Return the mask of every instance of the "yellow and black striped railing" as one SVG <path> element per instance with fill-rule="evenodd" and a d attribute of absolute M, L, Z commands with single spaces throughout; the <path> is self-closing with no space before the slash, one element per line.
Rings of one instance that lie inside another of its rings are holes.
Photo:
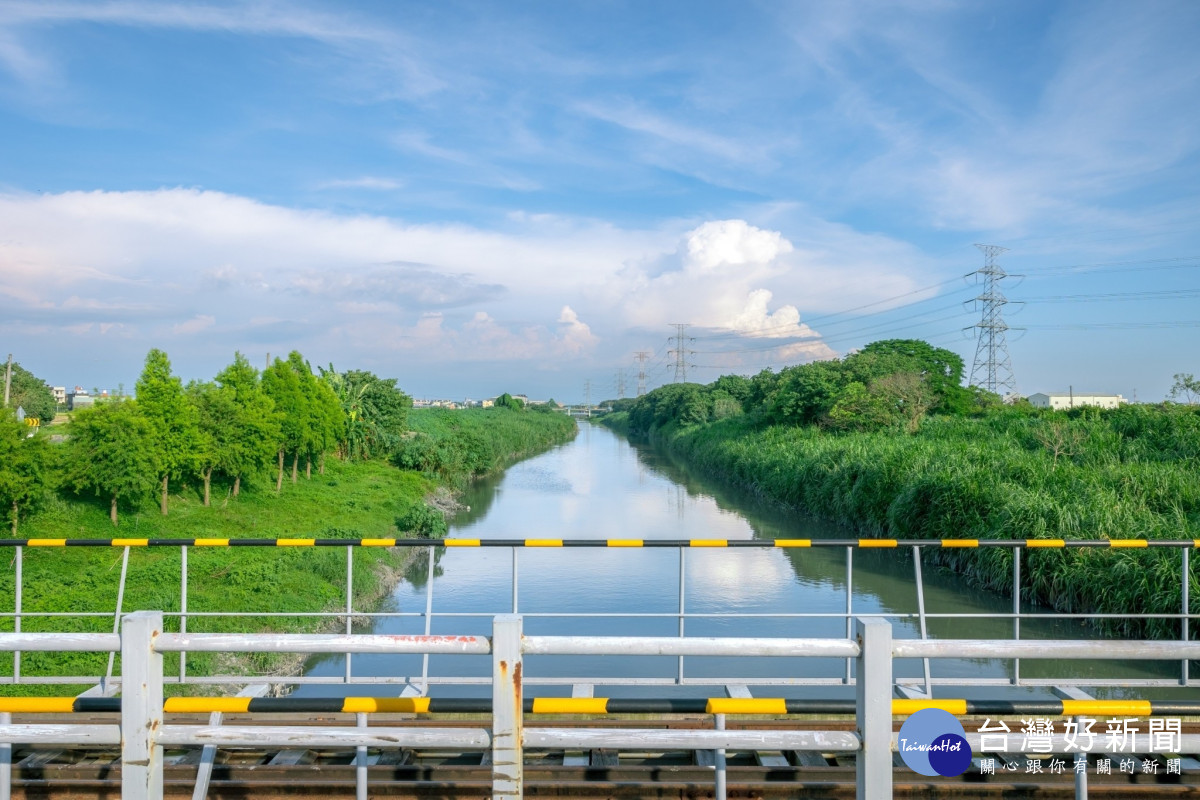
<path fill-rule="evenodd" d="M 855 715 L 856 704 L 852 699 L 720 698 L 577 698 L 543 697 L 524 700 L 524 711 L 531 714 L 575 714 L 579 715 L 648 714 L 806 715 L 822 714 Z M 369 697 L 315 698 L 178 697 L 164 700 L 165 713 L 402 713 L 425 714 L 448 713 L 490 713 L 492 709 L 490 698 Z M 1092 700 L 1003 701 L 997 700 L 939 699 L 929 700 L 893 699 L 892 715 L 907 716 L 920 710 L 934 708 L 958 715 L 1027 715 L 1103 717 L 1200 716 L 1200 701 Z M 121 711 L 121 698 L 73 697 L 0 697 L 0 713 L 111 713 Z"/>
<path fill-rule="evenodd" d="M 865 549 L 915 547 L 948 549 L 971 548 L 1130 548 L 1200 548 L 1200 539 L 1173 540 L 1111 539 L 1106 538 L 1075 540 L 1051 539 L 916 539 L 906 540 L 879 538 L 831 539 L 565 539 L 531 538 L 526 539 L 416 538 L 125 538 L 100 539 L 33 538 L 29 539 L 0 539 L 0 547 L 226 547 L 511 547 L 544 548 L 785 548 L 848 547 Z"/>

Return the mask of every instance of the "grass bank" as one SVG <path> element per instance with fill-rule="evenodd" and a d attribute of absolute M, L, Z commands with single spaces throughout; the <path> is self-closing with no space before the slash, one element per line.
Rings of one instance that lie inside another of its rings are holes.
<path fill-rule="evenodd" d="M 1062 539 L 1127 538 L 1186 540 L 1200 537 L 1200 409 L 1169 407 L 1128 407 L 1101 413 L 1093 409 L 1077 414 L 997 411 L 981 417 L 938 417 L 927 419 L 915 435 L 892 431 L 832 434 L 814 426 L 762 425 L 747 415 L 688 427 L 674 423 L 646 432 L 690 465 L 714 477 L 747 487 L 766 497 L 872 535 L 897 538 Z M 1024 598 L 1064 612 L 1178 614 L 1182 610 L 1179 550 L 1110 550 L 1106 548 L 1025 551 L 1022 577 Z M 928 550 L 928 555 L 980 586 L 1007 595 L 1011 586 L 1011 550 Z M 1130 636 L 1179 636 L 1179 621 L 1133 621 L 1108 624 L 1111 633 Z M 630 433 L 628 415 L 617 412 L 602 421 L 619 432 Z M 1200 613 L 1200 588 L 1192 572 L 1191 613 Z"/>
<path fill-rule="evenodd" d="M 564 415 L 514 412 L 416 410 L 409 422 L 418 433 L 409 438 L 444 454 L 471 453 L 473 458 L 437 463 L 438 469 L 404 468 L 382 461 L 354 463 L 328 459 L 325 473 L 287 483 L 278 497 L 269 476 L 244 481 L 236 499 L 224 488 L 214 494 L 212 506 L 203 507 L 198 485 L 182 486 L 170 498 L 169 516 L 162 516 L 151 497 L 139 511 L 125 515 L 118 530 L 109 523 L 107 503 L 65 492 L 55 493 L 20 529 L 26 538 L 277 538 L 384 538 L 440 533 L 441 515 L 426 502 L 433 495 L 537 453 L 574 436 L 575 423 Z M 346 553 L 342 548 L 192 548 L 188 555 L 188 612 L 313 612 L 344 609 Z M 122 558 L 121 548 L 24 548 L 23 612 L 103 613 L 95 617 L 25 617 L 21 624 L 24 631 L 112 631 Z M 180 611 L 181 552 L 175 548 L 132 548 L 122 608 Z M 356 548 L 354 560 L 354 608 L 368 611 L 384 597 L 403 573 L 409 549 Z M 108 656 L 84 653 L 24 653 L 21 662 L 22 675 L 104 674 Z M 312 631 L 322 623 L 306 617 L 188 618 L 188 631 Z M 291 664 L 274 657 L 248 656 L 236 669 L 272 676 Z M 188 656 L 189 674 L 229 670 L 227 659 L 207 654 Z M 7 610 L 14 608 L 15 576 L 9 549 L 9 567 L 0 574 L 0 595 Z M 167 674 L 178 673 L 178 656 L 166 655 Z M 0 675 L 12 676 L 12 658 L 1 658 Z M 178 630 L 178 617 L 167 617 L 167 630 Z M 0 620 L 0 630 L 12 631 L 12 618 Z M 30 687 L 3 687 L 28 694 Z"/>

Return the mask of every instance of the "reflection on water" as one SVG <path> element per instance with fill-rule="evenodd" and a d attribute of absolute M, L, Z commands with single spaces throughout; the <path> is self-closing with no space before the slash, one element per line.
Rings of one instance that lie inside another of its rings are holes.
<path fill-rule="evenodd" d="M 525 631 L 532 634 L 677 635 L 682 570 L 688 636 L 844 637 L 846 606 L 846 552 L 838 549 L 706 548 L 679 550 L 630 548 L 560 549 L 451 548 L 435 554 L 432 633 L 490 634 L 490 616 L 515 610 L 525 615 Z M 584 425 L 575 441 L 511 468 L 502 476 L 475 484 L 461 499 L 470 508 L 451 520 L 451 536 L 471 538 L 658 539 L 845 538 L 852 533 L 769 505 L 698 477 L 653 448 L 636 447 L 605 429 Z M 911 557 L 907 552 L 854 551 L 851 602 L 854 614 L 917 615 L 918 601 Z M 668 680 L 677 676 L 678 660 L 670 657 L 537 657 L 527 659 L 525 675 L 530 684 L 540 677 L 588 677 L 598 683 L 615 676 Z M 843 678 L 846 663 L 833 659 L 688 658 L 684 667 L 687 679 L 752 679 Z M 924 565 L 926 612 L 1004 614 L 1011 612 L 1010 599 L 983 595 L 941 569 Z M 414 615 L 375 620 L 377 633 L 424 633 L 426 563 L 422 558 L 396 588 L 386 609 Z M 933 637 L 1010 637 L 1010 619 L 929 619 L 928 632 Z M 933 662 L 934 677 L 1001 678 L 1012 674 L 1009 662 L 949 660 Z M 356 656 L 355 675 L 421 676 L 421 657 Z M 486 676 L 490 662 L 485 658 L 435 656 L 430 658 L 431 675 Z M 1020 627 L 1023 638 L 1086 638 L 1078 622 L 1024 621 Z M 1168 666 L 1098 663 L 1085 667 L 1094 677 L 1169 677 Z M 703 688 L 658 686 L 604 689 L 608 696 L 698 694 Z M 1022 678 L 1068 675 L 1061 664 L 1023 660 Z M 758 696 L 814 696 L 822 692 L 807 686 L 758 688 Z M 342 675 L 345 665 L 340 657 L 314 662 L 310 675 Z M 916 618 L 892 618 L 894 638 L 919 637 Z M 487 694 L 483 687 L 434 686 L 436 695 Z M 897 677 L 920 677 L 921 662 L 896 662 Z M 1012 688 L 970 689 L 971 697 L 1014 696 Z M 308 686 L 300 694 L 342 694 L 338 687 Z M 569 694 L 570 686 L 538 687 L 538 695 Z M 964 689 L 945 687 L 937 696 L 961 696 Z M 358 687 L 354 694 L 378 694 L 379 688 Z M 823 690 L 845 696 L 851 693 L 844 687 Z M 518 586 L 515 599 L 512 578 L 515 560 Z"/>

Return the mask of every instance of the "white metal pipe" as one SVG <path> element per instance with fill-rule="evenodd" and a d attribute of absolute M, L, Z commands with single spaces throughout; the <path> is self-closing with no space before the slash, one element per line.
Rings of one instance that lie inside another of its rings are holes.
<path fill-rule="evenodd" d="M 680 547 L 679 551 L 678 622 L 678 638 L 683 640 L 685 633 L 685 609 L 686 587 L 686 548 Z M 677 669 L 677 683 L 684 684 L 684 657 L 681 653 L 678 658 Z"/>
<path fill-rule="evenodd" d="M 439 636 L 358 634 L 354 635 L 336 634 L 173 634 L 165 633 L 157 638 L 156 649 L 160 652 L 285 652 L 308 653 L 438 653 L 487 655 L 490 651 L 490 642 L 486 637 L 445 635 Z"/>
<path fill-rule="evenodd" d="M 837 731 L 741 730 L 602 729 L 525 727 L 524 743 L 527 748 L 570 749 L 636 749 L 649 751 L 670 749 L 681 750 L 800 750 L 830 752 L 850 752 L 859 750 L 860 740 L 855 733 Z"/>
<path fill-rule="evenodd" d="M 181 546 L 180 599 L 180 618 L 179 629 L 180 633 L 187 633 L 188 592 L 188 546 Z M 186 653 L 181 652 L 179 658 L 179 678 L 182 683 L 186 678 Z"/>
<path fill-rule="evenodd" d="M 50 724 L 17 724 L 13 725 L 0 726 L 0 743 L 17 744 L 93 745 L 102 746 L 121 745 L 120 726 L 103 724 L 84 725 Z"/>
<path fill-rule="evenodd" d="M 87 633 L 26 633 L 0 633 L 0 651 L 32 651 L 111 652 L 119 651 L 121 647 L 121 637 L 117 634 Z"/>
<path fill-rule="evenodd" d="M 715 779 L 715 795 L 714 800 L 727 800 L 727 755 L 725 749 L 716 749 L 714 761 Z M 726 720 L 724 714 L 715 714 L 714 729 L 718 731 L 724 731 Z"/>
<path fill-rule="evenodd" d="M 766 656 L 859 657 L 859 645 L 851 640 L 824 639 L 741 638 L 691 637 L 682 639 L 671 637 L 529 636 L 525 636 L 523 649 L 526 654 L 583 655 L 604 654 L 625 655 Z"/>
<path fill-rule="evenodd" d="M 1087 641 L 1065 640 L 893 640 L 892 655 L 897 658 L 1010 658 L 1159 660 L 1200 659 L 1200 642 L 1156 641 L 1123 641 L 1103 640 Z"/>
<path fill-rule="evenodd" d="M 356 800 L 368 800 L 368 747 L 360 745 L 356 749 Z M 368 714 L 359 712 L 356 716 L 356 727 L 361 730 L 365 730 L 368 726 Z"/>
<path fill-rule="evenodd" d="M 346 552 L 346 579 L 345 634 L 350 636 L 353 632 L 353 561 L 355 548 L 347 545 Z M 345 684 L 351 683 L 352 673 L 352 654 L 348 652 L 345 655 Z"/>
<path fill-rule="evenodd" d="M 192 747 L 210 745 L 229 747 L 255 747 L 266 746 L 299 749 L 319 747 L 335 747 L 355 748 L 362 746 L 378 748 L 457 748 L 467 750 L 485 750 L 491 748 L 491 734 L 486 728 L 429 728 L 409 727 L 335 728 L 315 726 L 207 726 L 165 725 L 157 741 L 167 747 Z"/>
<path fill-rule="evenodd" d="M 23 594 L 23 548 L 17 546 L 15 556 L 15 586 L 14 609 L 14 633 L 21 634 L 22 626 Z M 20 682 L 21 670 L 21 651 L 16 649 L 13 656 L 13 676 L 14 682 Z"/>
<path fill-rule="evenodd" d="M 113 621 L 113 634 L 119 634 L 123 609 L 123 601 L 128 570 L 130 547 L 123 547 L 122 563 L 115 611 Z M 112 679 L 116 653 L 110 652 L 107 663 L 106 678 Z"/>

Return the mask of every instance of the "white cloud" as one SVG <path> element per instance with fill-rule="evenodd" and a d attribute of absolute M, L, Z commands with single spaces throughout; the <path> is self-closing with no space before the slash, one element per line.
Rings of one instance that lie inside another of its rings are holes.
<path fill-rule="evenodd" d="M 118 2 L 58 2 L 38 0 L 34 2 L 8 2 L 0 5 L 0 24 L 10 29 L 38 26 L 59 26 L 83 23 L 147 29 L 187 30 L 217 33 L 304 39 L 320 43 L 341 53 L 347 61 L 370 62 L 372 69 L 378 69 L 389 90 L 417 98 L 444 88 L 448 84 L 412 53 L 419 52 L 419 41 L 390 26 L 358 18 L 341 7 L 337 13 L 324 13 L 295 4 L 256 3 L 219 4 L 122 1 Z M 6 52 L 0 62 L 17 67 L 17 75 L 35 79 L 42 70 L 31 70 L 26 58 L 18 50 L 16 55 Z"/>
<path fill-rule="evenodd" d="M 404 187 L 404 182 L 396 179 L 372 176 L 364 176 L 358 178 L 329 180 L 319 184 L 317 188 L 322 189 L 361 189 L 383 191 L 390 191 L 399 189 Z"/>
<path fill-rule="evenodd" d="M 921 259 L 902 244 L 793 212 L 788 235 L 735 218 L 656 230 L 621 229 L 609 224 L 554 215 L 515 214 L 500 232 L 459 225 L 412 225 L 386 218 L 291 209 L 215 192 L 167 188 L 150 192 L 71 192 L 54 195 L 0 194 L 0 262 L 13 266 L 0 273 L 0 326 L 20 334 L 51 325 L 46 347 L 65 347 L 61 325 L 119 325 L 131 345 L 200 349 L 194 357 L 204 360 L 188 377 L 213 375 L 234 349 L 279 353 L 298 348 L 314 362 L 360 367 L 396 374 L 395 363 L 425 363 L 430 374 L 454 372 L 454 364 L 527 362 L 530 368 L 552 370 L 624 363 L 630 352 L 666 338 L 668 323 L 683 322 L 744 337 L 749 345 L 780 344 L 776 358 L 808 358 L 831 353 L 802 321 L 799 309 L 816 310 L 867 302 L 910 290 Z"/>
<path fill-rule="evenodd" d="M 558 320 L 561 348 L 565 354 L 575 355 L 594 346 L 598 341 L 596 336 L 592 334 L 590 327 L 579 319 L 577 313 L 569 306 L 563 306 Z"/>
<path fill-rule="evenodd" d="M 185 322 L 177 324 L 172 327 L 172 332 L 176 334 L 194 334 L 212 328 L 216 323 L 216 319 L 213 315 L 199 314 Z"/>
<path fill-rule="evenodd" d="M 745 220 L 725 220 L 704 223 L 689 233 L 686 242 L 687 254 L 686 267 L 690 273 L 707 274 L 722 266 L 769 263 L 780 255 L 794 250 L 792 244 L 776 231 L 765 231 L 750 225 Z"/>

